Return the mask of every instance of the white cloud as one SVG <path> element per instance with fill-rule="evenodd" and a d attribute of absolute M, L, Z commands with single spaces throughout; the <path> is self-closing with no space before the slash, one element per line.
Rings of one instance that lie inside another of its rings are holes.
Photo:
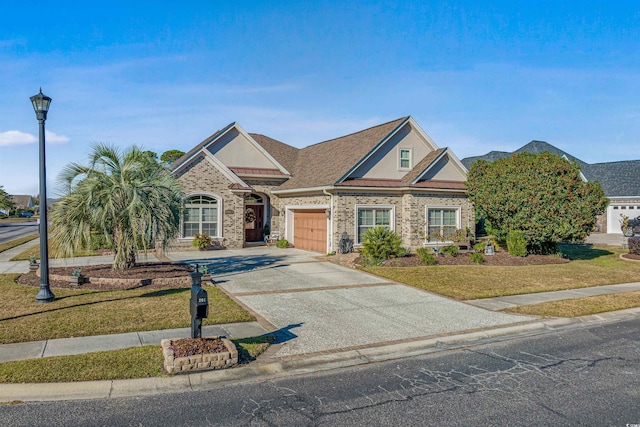
<path fill-rule="evenodd" d="M 0 146 L 21 145 L 34 143 L 38 142 L 38 138 L 31 134 L 22 132 L 15 130 L 12 130 L 0 133 Z"/>
<path fill-rule="evenodd" d="M 0 146 L 26 145 L 26 144 L 38 143 L 38 137 L 29 133 L 13 130 L 4 132 L 0 133 Z M 45 141 L 48 143 L 65 143 L 69 142 L 69 138 L 63 135 L 59 135 L 45 130 Z"/>

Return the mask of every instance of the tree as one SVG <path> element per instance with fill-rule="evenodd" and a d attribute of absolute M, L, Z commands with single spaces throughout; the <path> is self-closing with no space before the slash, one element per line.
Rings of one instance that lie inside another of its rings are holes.
<path fill-rule="evenodd" d="M 503 238 L 512 230 L 522 231 L 527 242 L 528 253 L 545 253 L 555 249 L 555 243 L 561 241 L 583 241 L 595 225 L 596 217 L 605 211 L 608 201 L 599 182 L 585 182 L 581 179 L 579 166 L 549 152 L 539 154 L 522 153 L 490 163 L 482 160 L 473 163 L 467 176 L 467 193 L 470 201 L 474 203 L 476 209 L 485 219 L 499 238 Z"/>
<path fill-rule="evenodd" d="M 99 144 L 93 147 L 88 167 L 73 162 L 64 168 L 59 178 L 65 189 L 65 194 L 51 210 L 51 241 L 62 256 L 72 256 L 79 250 L 90 246 L 92 231 L 99 230 L 113 246 L 115 251 L 113 269 L 123 269 L 135 266 L 137 250 L 137 241 L 149 242 L 158 241 L 164 249 L 169 241 L 178 234 L 183 193 L 175 177 L 157 161 L 139 148 L 134 146 L 122 152 L 116 148 L 105 144 Z"/>
<path fill-rule="evenodd" d="M 169 164 L 173 163 L 176 160 L 186 153 L 176 149 L 166 151 L 161 155 L 160 160 Z"/>
<path fill-rule="evenodd" d="M 12 200 L 10 195 L 4 190 L 3 186 L 0 186 L 0 209 L 9 212 L 14 206 L 13 200 Z"/>

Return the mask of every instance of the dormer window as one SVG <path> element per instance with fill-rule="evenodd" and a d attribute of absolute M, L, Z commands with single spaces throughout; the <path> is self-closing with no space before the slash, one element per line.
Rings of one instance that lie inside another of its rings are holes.
<path fill-rule="evenodd" d="M 399 152 L 399 168 L 402 169 L 411 169 L 412 165 L 412 150 L 410 149 L 400 149 Z"/>

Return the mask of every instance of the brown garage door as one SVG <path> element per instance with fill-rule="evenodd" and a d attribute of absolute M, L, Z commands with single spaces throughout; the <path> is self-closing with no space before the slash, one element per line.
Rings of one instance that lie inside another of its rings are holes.
<path fill-rule="evenodd" d="M 294 246 L 297 248 L 326 253 L 327 229 L 327 217 L 325 211 L 298 211 L 294 212 Z"/>

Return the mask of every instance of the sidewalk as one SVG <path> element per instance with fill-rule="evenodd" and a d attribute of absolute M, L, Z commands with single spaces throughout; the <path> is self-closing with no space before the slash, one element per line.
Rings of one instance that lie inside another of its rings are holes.
<path fill-rule="evenodd" d="M 11 361 L 32 359 L 46 357 L 69 355 L 74 355 L 92 352 L 113 350 L 150 345 L 160 345 L 161 339 L 190 338 L 191 328 L 180 328 L 164 330 L 136 332 L 108 335 L 55 339 L 40 341 L 0 345 L 0 363 Z M 259 336 L 269 332 L 257 322 L 245 322 L 218 325 L 202 326 L 203 336 L 224 336 L 235 339 Z"/>

